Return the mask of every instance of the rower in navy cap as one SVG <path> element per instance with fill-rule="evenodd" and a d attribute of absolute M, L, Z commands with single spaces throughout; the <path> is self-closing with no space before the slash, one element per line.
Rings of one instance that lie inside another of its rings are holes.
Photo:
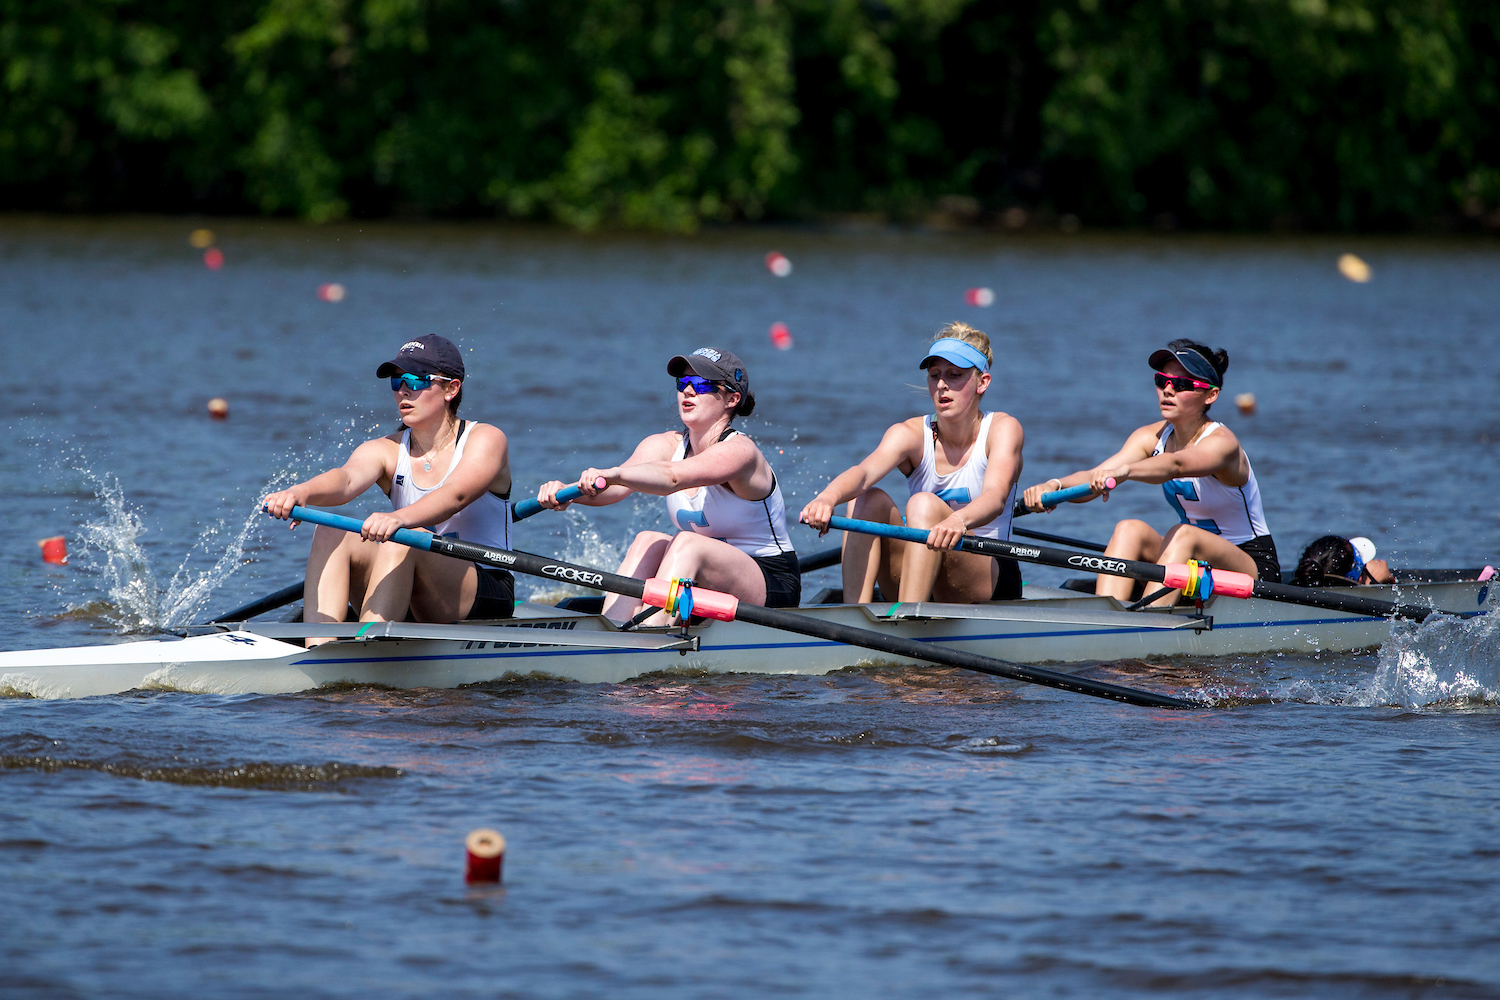
<path fill-rule="evenodd" d="M 510 618 L 514 610 L 514 579 L 503 568 L 463 562 L 388 541 L 398 528 L 418 528 L 488 546 L 510 549 L 510 469 L 506 434 L 492 425 L 458 419 L 466 371 L 458 346 L 438 335 L 426 335 L 404 342 L 393 359 L 378 366 L 376 377 L 389 380 L 402 428 L 358 446 L 344 465 L 264 498 L 264 506 L 273 516 L 286 519 L 295 505 L 337 506 L 350 502 L 376 484 L 389 496 L 393 510 L 369 515 L 359 535 L 320 526 L 315 531 L 307 567 L 304 596 L 305 622 L 343 622 L 351 600 L 362 621 L 403 621 L 409 614 L 423 622 Z"/>

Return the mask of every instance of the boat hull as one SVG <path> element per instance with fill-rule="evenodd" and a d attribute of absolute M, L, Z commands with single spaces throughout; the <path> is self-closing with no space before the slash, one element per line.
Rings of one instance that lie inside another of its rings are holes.
<path fill-rule="evenodd" d="M 398 688 L 451 687 L 517 677 L 544 676 L 591 683 L 618 682 L 657 671 L 700 671 L 713 673 L 820 674 L 852 666 L 920 662 L 741 622 L 706 622 L 689 630 L 699 646 L 694 650 L 606 648 L 591 644 L 620 634 L 600 616 L 523 604 L 515 625 L 541 630 L 538 643 L 482 640 L 483 626 L 452 627 L 463 638 L 395 638 L 380 636 L 344 639 L 310 649 L 253 631 L 285 632 L 287 627 L 255 626 L 183 639 L 0 653 L 0 695 L 74 699 L 147 688 L 223 694 L 298 692 L 335 684 L 376 685 Z M 1198 619 L 1191 611 L 1126 613 L 1111 599 L 1028 586 L 1028 600 L 978 605 L 834 605 L 799 609 L 801 614 L 1016 662 L 1058 664 L 1147 658 L 1357 651 L 1377 646 L 1389 637 L 1393 624 L 1386 620 L 1256 599 L 1213 598 Z M 1453 612 L 1488 611 L 1483 585 L 1460 582 L 1403 586 L 1400 599 Z M 1392 598 L 1391 589 L 1364 587 L 1360 593 Z"/>

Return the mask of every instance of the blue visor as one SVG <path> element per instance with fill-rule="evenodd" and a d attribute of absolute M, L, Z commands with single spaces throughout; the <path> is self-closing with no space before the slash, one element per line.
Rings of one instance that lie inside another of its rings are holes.
<path fill-rule="evenodd" d="M 1216 387 L 1222 387 L 1222 379 L 1209 360 L 1197 351 L 1190 349 L 1173 350 L 1169 349 L 1162 349 L 1151 353 L 1148 363 L 1153 370 L 1160 372 L 1165 370 L 1164 366 L 1173 359 L 1177 360 L 1192 377 Z"/>
<path fill-rule="evenodd" d="M 983 353 L 968 343 L 955 338 L 941 338 L 934 342 L 918 367 L 925 370 L 939 357 L 961 367 L 973 367 L 982 372 L 989 372 L 990 364 Z"/>

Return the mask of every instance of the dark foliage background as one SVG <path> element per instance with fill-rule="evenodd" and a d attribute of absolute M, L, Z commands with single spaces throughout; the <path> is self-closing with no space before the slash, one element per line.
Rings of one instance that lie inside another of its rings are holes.
<path fill-rule="evenodd" d="M 0 207 L 39 210 L 260 212 L 319 219 L 404 213 L 554 218 L 583 228 L 611 224 L 689 231 L 705 222 L 860 211 L 907 219 L 935 211 L 959 218 L 1078 217 L 1091 224 L 1398 229 L 1452 224 L 1500 228 L 1500 4 L 1488 0 L 422 0 L 0 0 Z"/>

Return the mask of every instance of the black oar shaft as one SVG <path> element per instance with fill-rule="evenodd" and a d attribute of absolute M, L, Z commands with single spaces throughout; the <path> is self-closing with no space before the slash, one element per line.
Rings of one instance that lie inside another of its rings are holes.
<path fill-rule="evenodd" d="M 254 601 L 218 616 L 210 621 L 210 624 L 222 622 L 237 622 L 246 621 L 259 615 L 284 606 L 302 597 L 304 592 L 304 583 L 300 581 Z"/>
<path fill-rule="evenodd" d="M 1039 546 L 969 536 L 965 536 L 962 545 L 964 550 L 1062 568 L 1068 568 L 1161 583 L 1165 581 L 1165 567 L 1159 564 L 1106 556 L 1096 556 Z M 1395 616 L 1421 621 L 1434 612 L 1431 608 L 1401 604 L 1332 591 L 1298 587 L 1264 580 L 1255 580 L 1251 592 L 1257 597 L 1375 617 Z"/>

